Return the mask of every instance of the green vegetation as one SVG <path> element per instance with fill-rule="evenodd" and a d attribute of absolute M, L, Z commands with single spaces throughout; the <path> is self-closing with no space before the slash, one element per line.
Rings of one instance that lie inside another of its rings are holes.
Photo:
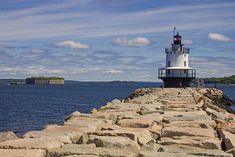
<path fill-rule="evenodd" d="M 226 84 L 235 84 L 235 75 L 233 75 L 231 76 L 219 78 L 211 77 L 213 78 L 205 78 L 203 79 L 205 83 L 210 84 L 211 83 Z"/>
<path fill-rule="evenodd" d="M 31 78 L 26 78 L 29 79 L 42 80 L 64 80 L 64 78 L 60 77 L 29 77 Z"/>

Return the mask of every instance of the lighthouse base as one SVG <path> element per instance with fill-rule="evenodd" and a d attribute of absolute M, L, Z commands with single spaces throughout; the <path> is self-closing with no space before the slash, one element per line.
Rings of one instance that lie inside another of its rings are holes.
<path fill-rule="evenodd" d="M 164 87 L 169 88 L 177 88 L 190 87 L 190 85 L 191 81 L 195 78 L 191 78 L 185 77 L 186 78 L 178 77 L 164 77 L 166 78 L 161 78 L 164 82 Z"/>

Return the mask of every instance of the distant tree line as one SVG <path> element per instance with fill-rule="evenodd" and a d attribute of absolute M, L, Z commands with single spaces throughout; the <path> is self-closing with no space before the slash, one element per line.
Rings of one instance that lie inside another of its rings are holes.
<path fill-rule="evenodd" d="M 235 84 L 235 75 L 233 75 L 231 76 L 218 78 L 214 77 L 209 78 L 205 78 L 203 79 L 206 84 L 212 84 L 216 83 L 221 84 Z"/>

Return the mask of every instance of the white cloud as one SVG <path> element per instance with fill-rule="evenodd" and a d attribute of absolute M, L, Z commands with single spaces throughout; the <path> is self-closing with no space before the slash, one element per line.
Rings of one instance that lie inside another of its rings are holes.
<path fill-rule="evenodd" d="M 90 46 L 86 44 L 81 44 L 83 43 L 72 41 L 73 40 L 69 41 L 71 40 L 67 41 L 63 41 L 56 44 L 57 47 L 63 48 L 67 48 L 80 49 L 85 49 L 90 48 Z"/>
<path fill-rule="evenodd" d="M 86 9 L 79 9 L 80 6 L 85 7 L 92 5 L 97 5 L 95 0 L 82 0 L 76 1 L 72 0 L 68 0 L 57 4 L 51 4 L 44 3 L 35 7 L 18 9 L 10 11 L 1 10 L 0 13 L 5 16 L 0 16 L 1 23 L 0 24 L 0 41 L 6 41 L 28 39 L 48 38 L 55 37 L 71 36 L 88 37 L 121 36 L 141 34 L 145 33 L 168 32 L 175 26 L 179 27 L 183 30 L 207 29 L 234 30 L 234 19 L 235 15 L 233 9 L 235 5 L 235 2 L 227 3 L 224 2 L 220 3 L 214 3 L 194 5 L 179 5 L 160 8 L 145 9 L 138 11 L 118 12 L 112 13 L 107 11 L 110 9 L 99 8 L 90 10 L 91 6 Z M 175 20 L 175 16 L 180 16 L 182 20 Z M 96 15 L 103 16 L 101 21 Z M 170 20 L 174 25 L 168 25 Z M 84 2 L 84 6 L 80 4 Z M 187 15 L 182 13 L 187 12 Z M 72 8 L 78 8 L 75 10 Z"/>
<path fill-rule="evenodd" d="M 142 37 L 138 37 L 133 39 L 128 39 L 125 37 L 118 37 L 120 38 L 116 38 L 114 41 L 114 44 L 121 46 L 146 46 L 151 44 L 151 41 L 146 38 Z"/>
<path fill-rule="evenodd" d="M 63 74 L 63 70 L 59 69 L 50 69 L 46 67 L 42 66 L 29 66 L 27 67 L 2 67 L 0 68 L 0 72 L 7 72 L 11 74 L 12 73 L 16 74 L 19 73 L 23 72 L 24 74 L 33 75 L 52 75 Z"/>
<path fill-rule="evenodd" d="M 49 74 L 63 74 L 63 70 L 57 69 L 49 69 L 43 66 L 28 66 L 25 70 L 28 74 L 32 75 Z"/>
<path fill-rule="evenodd" d="M 222 34 L 214 33 L 209 33 L 208 35 L 208 39 L 215 41 L 230 42 L 231 42 L 235 41 L 235 40 Z"/>
<path fill-rule="evenodd" d="M 184 44 L 192 44 L 194 42 L 191 40 L 186 39 L 182 41 L 184 41 Z"/>
<path fill-rule="evenodd" d="M 122 74 L 124 72 L 122 70 L 112 69 L 110 70 L 105 71 L 105 73 L 116 74 Z"/>

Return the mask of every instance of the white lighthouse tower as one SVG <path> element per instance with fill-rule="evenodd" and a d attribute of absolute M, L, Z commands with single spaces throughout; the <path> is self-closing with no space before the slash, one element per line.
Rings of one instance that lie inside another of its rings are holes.
<path fill-rule="evenodd" d="M 164 82 L 164 87 L 189 87 L 192 80 L 196 78 L 196 69 L 189 67 L 188 54 L 189 56 L 190 49 L 185 47 L 183 43 L 182 42 L 182 36 L 180 36 L 178 32 L 175 36 L 175 27 L 174 30 L 173 41 L 170 48 L 165 48 L 166 58 L 166 66 L 163 68 L 158 69 L 158 78 L 163 80 Z"/>

